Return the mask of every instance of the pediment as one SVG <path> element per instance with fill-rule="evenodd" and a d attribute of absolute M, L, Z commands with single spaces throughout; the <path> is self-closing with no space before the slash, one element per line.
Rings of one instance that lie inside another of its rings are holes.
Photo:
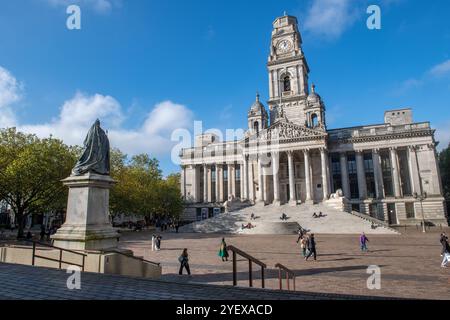
<path fill-rule="evenodd" d="M 279 121 L 274 124 L 268 128 L 262 131 L 258 134 L 254 134 L 248 138 L 249 140 L 268 141 L 277 141 L 306 140 L 313 140 L 322 139 L 328 136 L 326 132 L 323 128 L 314 129 L 288 122 L 284 121 Z"/>

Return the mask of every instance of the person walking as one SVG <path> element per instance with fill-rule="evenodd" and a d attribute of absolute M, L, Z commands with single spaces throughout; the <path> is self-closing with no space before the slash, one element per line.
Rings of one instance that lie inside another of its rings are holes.
<path fill-rule="evenodd" d="M 311 234 L 310 238 L 309 236 L 308 247 L 309 252 L 308 254 L 305 258 L 305 262 L 306 261 L 313 255 L 314 256 L 314 260 L 317 260 L 316 244 L 314 234 Z"/>
<path fill-rule="evenodd" d="M 448 238 L 446 234 L 447 233 L 442 233 L 440 237 L 440 242 L 442 246 L 441 256 L 443 256 L 446 250 L 448 243 Z"/>
<path fill-rule="evenodd" d="M 227 249 L 227 245 L 225 241 L 225 238 L 222 238 L 222 241 L 220 246 L 219 253 L 218 252 L 219 257 L 221 257 L 223 262 L 226 261 L 228 261 L 229 254 Z"/>
<path fill-rule="evenodd" d="M 441 240 L 440 241 L 443 247 L 441 256 L 443 256 L 443 261 L 442 259 L 441 267 L 445 268 L 447 267 L 449 262 L 450 262 L 450 246 L 448 242 L 448 238 L 444 232 L 441 236 Z"/>
<path fill-rule="evenodd" d="M 156 236 L 153 234 L 151 238 L 151 251 L 156 251 Z"/>
<path fill-rule="evenodd" d="M 297 232 L 298 234 L 297 244 L 298 242 L 299 244 L 299 242 L 303 237 L 304 235 L 303 228 L 300 226 Z"/>
<path fill-rule="evenodd" d="M 156 246 L 156 251 L 160 251 L 161 249 L 161 243 L 162 237 L 159 235 L 158 235 L 155 240 Z"/>
<path fill-rule="evenodd" d="M 367 246 L 367 242 L 369 242 L 369 240 L 365 234 L 364 231 L 361 235 L 359 241 L 360 239 L 360 247 L 362 252 L 367 252 L 368 250 Z"/>
<path fill-rule="evenodd" d="M 306 257 L 307 253 L 306 251 L 307 249 L 308 243 L 307 238 L 306 234 L 304 237 L 303 235 L 300 241 L 301 248 L 302 252 L 302 257 Z"/>
<path fill-rule="evenodd" d="M 186 248 L 185 248 L 179 258 L 180 265 L 179 274 L 180 275 L 182 275 L 183 269 L 184 267 L 189 275 L 191 275 L 190 271 L 188 253 Z"/>

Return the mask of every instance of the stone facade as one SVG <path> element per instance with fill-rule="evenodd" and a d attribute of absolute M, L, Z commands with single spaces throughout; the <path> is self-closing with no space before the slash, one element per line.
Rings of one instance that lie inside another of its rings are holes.
<path fill-rule="evenodd" d="M 312 85 L 309 90 L 308 79 L 309 68 L 302 50 L 302 41 L 296 17 L 284 16 L 274 20 L 270 53 L 268 61 L 269 87 L 268 113 L 258 96 L 248 112 L 248 129 L 242 141 L 222 142 L 212 134 L 197 137 L 195 147 L 181 151 L 181 190 L 187 204 L 185 219 L 195 221 L 195 212 L 201 208 L 219 206 L 229 199 L 237 199 L 255 205 L 297 205 L 327 202 L 331 195 L 341 189 L 346 209 L 366 214 L 394 225 L 419 223 L 424 220 L 434 223 L 446 223 L 446 216 L 436 152 L 435 132 L 428 122 L 413 122 L 412 109 L 386 110 L 384 123 L 380 124 L 328 130 L 326 124 L 325 104 Z"/>

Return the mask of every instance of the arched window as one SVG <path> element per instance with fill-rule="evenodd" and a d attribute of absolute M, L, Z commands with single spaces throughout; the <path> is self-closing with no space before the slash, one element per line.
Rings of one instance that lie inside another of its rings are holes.
<path fill-rule="evenodd" d="M 253 128 L 254 126 L 254 131 L 257 133 L 259 133 L 259 124 L 257 120 L 256 122 L 255 120 L 254 124 Z"/>
<path fill-rule="evenodd" d="M 291 91 L 291 85 L 290 78 L 289 76 L 285 76 L 283 80 L 283 91 L 286 92 Z"/>
<path fill-rule="evenodd" d="M 312 114 L 311 119 L 311 125 L 313 128 L 317 127 L 319 123 L 318 122 L 318 116 L 316 114 Z"/>

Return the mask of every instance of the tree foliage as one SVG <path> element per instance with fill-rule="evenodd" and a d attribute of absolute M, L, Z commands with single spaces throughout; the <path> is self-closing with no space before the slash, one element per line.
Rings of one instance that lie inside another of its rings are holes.
<path fill-rule="evenodd" d="M 23 237 L 26 217 L 32 214 L 38 214 L 65 209 L 67 204 L 68 189 L 64 187 L 61 181 L 69 176 L 74 165 L 82 150 L 80 146 L 68 147 L 59 140 L 52 138 L 41 139 L 34 135 L 22 133 L 13 128 L 0 130 L 0 199 L 10 205 L 17 219 L 18 229 L 18 237 Z M 156 216 L 164 216 L 179 217 L 183 209 L 179 184 L 179 175 L 172 175 L 164 179 L 157 159 L 152 158 L 146 154 L 135 155 L 128 160 L 127 155 L 114 148 L 111 152 L 111 175 L 118 183 L 110 192 L 110 210 L 112 214 L 132 214 L 151 217 Z"/>
<path fill-rule="evenodd" d="M 18 220 L 18 237 L 23 237 L 23 230 L 27 216 L 31 214 L 64 209 L 67 199 L 67 191 L 60 181 L 69 175 L 76 158 L 77 149 L 68 147 L 59 140 L 52 138 L 40 139 L 34 135 L 17 132 L 15 128 L 0 130 L 0 198 L 10 205 Z"/>
<path fill-rule="evenodd" d="M 440 152 L 439 157 L 440 171 L 442 179 L 442 185 L 444 190 L 444 194 L 447 200 L 450 200 L 450 146 Z"/>
<path fill-rule="evenodd" d="M 117 150 L 113 150 L 111 154 L 112 170 L 112 177 L 119 182 L 111 191 L 111 211 L 113 215 L 118 214 L 131 214 L 150 217 L 161 216 L 167 216 L 178 218 L 182 212 L 183 206 L 179 184 L 179 180 L 174 176 L 170 176 L 166 179 L 163 178 L 158 159 L 151 158 L 146 154 L 134 155 L 128 163 L 127 156 Z"/>

